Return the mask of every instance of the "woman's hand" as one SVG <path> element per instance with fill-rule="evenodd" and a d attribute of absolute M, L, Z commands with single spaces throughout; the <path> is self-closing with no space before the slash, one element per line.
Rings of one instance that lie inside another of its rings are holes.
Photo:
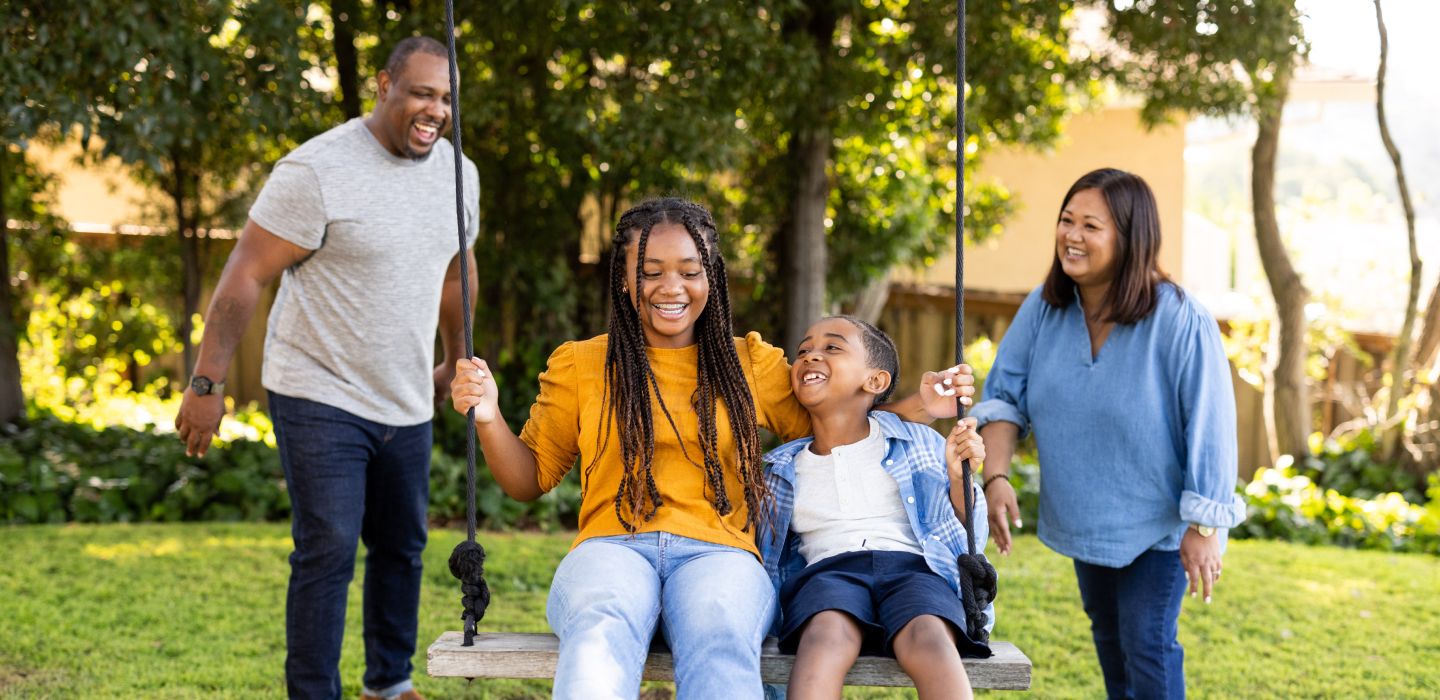
<path fill-rule="evenodd" d="M 1011 520 L 1017 529 L 1022 526 L 1016 493 L 1009 480 L 1005 478 L 996 478 L 983 488 L 989 506 L 988 515 L 991 536 L 1002 555 L 1009 555 L 1012 544 L 1012 536 L 1010 530 Z"/>
<path fill-rule="evenodd" d="M 1189 594 L 1194 597 L 1198 589 L 1202 589 L 1205 603 L 1210 603 L 1213 587 L 1220 577 L 1222 569 L 1222 560 L 1218 535 L 1202 536 L 1192 527 L 1188 527 L 1182 539 L 1179 554 L 1189 582 Z"/>
<path fill-rule="evenodd" d="M 922 377 L 919 395 L 925 411 L 934 419 L 954 418 L 957 414 L 955 398 L 958 392 L 961 403 L 968 407 L 974 404 L 972 398 L 975 392 L 973 370 L 969 365 L 962 364 L 937 372 L 926 371 Z"/>
<path fill-rule="evenodd" d="M 467 414 L 471 407 L 475 408 L 474 420 L 477 425 L 491 423 L 499 417 L 498 404 L 498 388 L 485 362 L 478 357 L 456 361 L 455 375 L 450 384 L 451 399 L 454 409 L 463 415 Z"/>

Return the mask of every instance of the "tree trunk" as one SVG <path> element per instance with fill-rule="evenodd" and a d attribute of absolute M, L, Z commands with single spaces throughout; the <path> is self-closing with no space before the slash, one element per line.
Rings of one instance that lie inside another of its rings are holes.
<path fill-rule="evenodd" d="M 888 273 L 884 273 L 869 283 L 856 294 L 853 315 L 872 324 L 878 324 L 879 319 L 887 303 L 891 285 Z"/>
<path fill-rule="evenodd" d="M 790 354 L 797 348 L 807 327 L 826 312 L 826 275 L 828 263 L 825 217 L 830 185 L 828 174 L 832 135 L 825 77 L 838 20 L 831 2 L 823 1 L 808 4 L 804 16 L 787 25 L 783 33 L 795 35 L 812 44 L 818 58 L 818 69 L 812 80 L 811 98 L 796 108 L 790 130 L 791 137 L 787 155 L 792 181 L 789 210 L 779 233 L 783 239 L 779 247 L 781 280 L 784 348 Z"/>
<path fill-rule="evenodd" d="M 1282 64 L 1275 79 L 1275 94 L 1262 101 L 1257 111 L 1258 132 L 1252 151 L 1252 206 L 1260 258 L 1274 298 L 1278 323 L 1272 330 L 1272 346 L 1266 368 L 1265 410 L 1271 442 L 1270 448 L 1272 460 L 1287 453 L 1298 458 L 1307 454 L 1311 420 L 1305 368 L 1307 350 L 1305 308 L 1310 294 L 1290 261 L 1281 237 L 1274 201 L 1275 172 L 1282 113 L 1287 95 L 1291 66 Z"/>
<path fill-rule="evenodd" d="M 186 211 L 186 205 L 191 196 L 187 191 L 188 173 L 181 156 L 172 155 L 172 167 L 173 181 L 170 194 L 175 208 L 176 232 L 180 246 L 182 266 L 182 292 L 183 304 L 180 334 L 182 349 L 183 372 L 189 374 L 194 368 L 193 347 L 191 340 L 193 329 L 192 319 L 198 311 L 200 290 L 200 273 L 198 239 L 194 221 Z"/>
<path fill-rule="evenodd" d="M 1377 120 L 1383 143 L 1393 163 L 1406 222 L 1410 261 L 1410 279 L 1403 323 L 1388 361 L 1391 382 L 1383 419 L 1390 423 L 1381 439 L 1381 461 L 1388 462 L 1394 458 L 1405 429 L 1405 420 L 1396 420 L 1401 398 L 1409 395 L 1415 368 L 1411 364 L 1410 352 L 1421 282 L 1422 263 L 1418 253 L 1415 229 L 1415 214 L 1399 151 L 1392 138 L 1387 122 L 1384 101 L 1388 53 L 1388 36 L 1380 0 L 1374 0 L 1380 43 L 1380 59 L 1377 74 L 1377 96 L 1376 100 Z"/>
<path fill-rule="evenodd" d="M 829 187 L 827 168 L 830 152 L 830 130 L 825 127 L 817 127 L 795 134 L 790 156 L 795 174 L 795 189 L 790 205 L 789 224 L 786 228 L 781 271 L 784 287 L 784 305 L 785 351 L 792 352 L 798 346 L 808 325 L 825 314 L 827 256 L 825 218 Z"/>
<path fill-rule="evenodd" d="M 355 45 L 355 27 L 360 11 L 357 0 L 331 0 L 331 12 L 333 27 L 333 49 L 335 53 L 342 107 L 347 120 L 362 116 L 361 104 L 359 95 L 358 54 Z"/>
<path fill-rule="evenodd" d="M 8 143 L 0 140 L 0 274 L 4 274 L 0 281 L 0 425 L 16 423 L 24 416 L 24 401 L 18 357 L 19 314 L 10 287 L 11 276 L 8 255 L 8 214 L 6 206 L 9 183 L 9 162 Z"/>

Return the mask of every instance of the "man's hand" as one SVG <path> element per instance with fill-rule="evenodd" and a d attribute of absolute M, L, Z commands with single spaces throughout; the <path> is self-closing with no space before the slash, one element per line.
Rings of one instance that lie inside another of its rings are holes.
<path fill-rule="evenodd" d="M 212 439 L 218 432 L 219 426 L 225 412 L 224 398 L 222 394 L 211 394 L 200 397 L 187 387 L 182 398 L 182 402 L 175 421 L 175 428 L 186 448 L 186 455 L 203 457 L 209 448 Z"/>
<path fill-rule="evenodd" d="M 456 372 L 455 368 L 460 362 L 453 363 L 445 361 L 435 367 L 432 374 L 434 389 L 434 401 L 436 405 L 442 404 L 451 398 L 451 384 Z"/>
<path fill-rule="evenodd" d="M 925 410 L 933 419 L 954 418 L 957 413 L 955 398 L 958 392 L 961 402 L 967 407 L 973 405 L 972 398 L 975 392 L 973 370 L 969 365 L 962 364 L 937 372 L 925 372 L 922 377 L 919 395 Z"/>

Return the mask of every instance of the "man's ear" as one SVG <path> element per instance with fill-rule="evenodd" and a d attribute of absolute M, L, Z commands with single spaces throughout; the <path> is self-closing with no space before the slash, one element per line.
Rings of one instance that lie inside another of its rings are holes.
<path fill-rule="evenodd" d="M 385 99 L 392 84 L 392 80 L 388 71 L 382 69 L 377 75 L 377 102 L 383 102 Z"/>
<path fill-rule="evenodd" d="M 863 390 L 876 396 L 883 394 L 891 385 L 892 379 L 891 375 L 888 371 L 875 369 L 869 375 L 863 385 Z"/>

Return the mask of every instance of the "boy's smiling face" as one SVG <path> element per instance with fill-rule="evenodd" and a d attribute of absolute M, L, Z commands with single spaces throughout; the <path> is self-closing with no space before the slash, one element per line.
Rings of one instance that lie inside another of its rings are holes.
<path fill-rule="evenodd" d="M 853 402 L 857 410 L 868 411 L 877 396 L 887 388 L 892 380 L 888 371 L 870 367 L 861 329 L 843 318 L 826 318 L 810 327 L 797 350 L 796 358 L 791 369 L 792 391 L 802 405 L 811 410 L 827 406 L 850 408 Z"/>

